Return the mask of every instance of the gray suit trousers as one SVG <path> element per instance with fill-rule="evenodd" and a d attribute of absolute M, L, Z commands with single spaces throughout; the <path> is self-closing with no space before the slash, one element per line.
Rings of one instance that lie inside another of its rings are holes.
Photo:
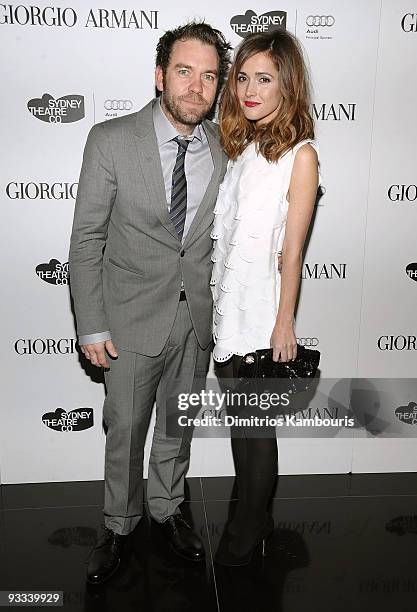
<path fill-rule="evenodd" d="M 107 429 L 105 456 L 105 482 L 104 517 L 106 526 L 122 536 L 132 531 L 143 515 L 143 466 L 144 446 L 153 405 L 156 400 L 156 419 L 149 462 L 147 496 L 149 514 L 160 523 L 168 516 L 180 512 L 178 507 L 184 498 L 184 479 L 189 465 L 192 428 L 182 428 L 175 438 L 166 436 L 167 400 L 181 393 L 188 393 L 204 388 L 209 362 L 211 345 L 203 351 L 198 344 L 186 301 L 180 301 L 169 339 L 158 356 L 149 356 L 118 349 L 118 359 L 110 359 L 110 369 L 105 371 L 107 394 L 103 409 L 103 416 Z M 188 411 L 187 416 L 193 415 Z"/>

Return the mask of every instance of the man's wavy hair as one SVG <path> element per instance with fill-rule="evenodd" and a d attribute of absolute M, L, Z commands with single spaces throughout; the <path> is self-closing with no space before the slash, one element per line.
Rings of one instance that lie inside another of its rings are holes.
<path fill-rule="evenodd" d="M 249 143 L 256 142 L 258 151 L 270 162 L 276 162 L 286 152 L 303 139 L 314 138 L 314 125 L 310 110 L 310 82 L 301 47 L 296 38 L 285 30 L 276 30 L 266 33 L 256 33 L 248 35 L 242 42 L 238 48 L 221 97 L 219 118 L 222 146 L 231 159 L 238 157 Z M 268 123 L 257 127 L 254 121 L 249 121 L 244 115 L 237 94 L 236 84 L 239 72 L 247 59 L 260 52 L 267 52 L 278 70 L 280 91 L 282 96 L 276 117 Z"/>
<path fill-rule="evenodd" d="M 211 45 L 215 47 L 219 57 L 219 71 L 217 92 L 219 92 L 223 85 L 230 65 L 230 51 L 232 48 L 225 38 L 221 31 L 215 29 L 203 21 L 201 22 L 192 21 L 175 29 L 167 31 L 159 40 L 156 49 L 156 65 L 161 67 L 165 77 L 173 46 L 176 41 L 198 40 L 205 44 Z"/>

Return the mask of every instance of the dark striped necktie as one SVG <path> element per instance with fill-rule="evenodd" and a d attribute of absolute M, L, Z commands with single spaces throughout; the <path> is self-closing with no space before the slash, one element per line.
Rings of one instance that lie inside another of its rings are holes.
<path fill-rule="evenodd" d="M 178 148 L 176 160 L 172 176 L 172 181 L 170 215 L 171 220 L 174 225 L 179 237 L 182 238 L 185 223 L 187 204 L 187 184 L 184 166 L 186 152 L 190 141 L 177 137 L 173 139 L 178 145 Z"/>

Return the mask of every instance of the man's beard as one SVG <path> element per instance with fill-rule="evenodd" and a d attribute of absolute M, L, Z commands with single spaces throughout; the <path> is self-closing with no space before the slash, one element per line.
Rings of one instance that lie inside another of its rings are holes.
<path fill-rule="evenodd" d="M 198 94 L 173 97 L 175 96 L 170 96 L 166 89 L 163 93 L 163 103 L 166 109 L 171 115 L 175 121 L 185 125 L 189 125 L 190 126 L 198 124 L 210 111 L 211 107 L 205 99 Z M 186 109 L 181 106 L 181 100 L 188 100 L 196 102 L 202 106 Z"/>

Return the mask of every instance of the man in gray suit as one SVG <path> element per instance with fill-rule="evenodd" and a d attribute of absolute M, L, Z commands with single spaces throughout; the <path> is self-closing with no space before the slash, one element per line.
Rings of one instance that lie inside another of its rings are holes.
<path fill-rule="evenodd" d="M 136 526 L 143 514 L 143 451 L 152 408 L 156 400 L 156 419 L 149 464 L 147 498 L 150 516 L 179 555 L 196 561 L 204 559 L 204 549 L 200 540 L 182 516 L 179 507 L 184 498 L 184 478 L 189 465 L 191 434 L 186 428 L 178 438 L 166 436 L 167 400 L 190 391 L 206 376 L 210 357 L 212 304 L 210 285 L 212 243 L 210 230 L 218 187 L 225 173 L 227 159 L 220 146 L 217 126 L 205 118 L 212 109 L 228 68 L 230 47 L 220 32 L 203 23 L 193 22 L 164 34 L 158 42 L 156 64 L 156 85 L 161 95 L 138 112 L 92 126 L 86 143 L 77 196 L 69 257 L 71 285 L 81 349 L 93 365 L 104 367 L 107 392 L 103 410 L 107 431 L 105 461 L 104 533 L 89 559 L 87 581 L 97 584 L 105 581 L 118 567 L 125 538 Z"/>

